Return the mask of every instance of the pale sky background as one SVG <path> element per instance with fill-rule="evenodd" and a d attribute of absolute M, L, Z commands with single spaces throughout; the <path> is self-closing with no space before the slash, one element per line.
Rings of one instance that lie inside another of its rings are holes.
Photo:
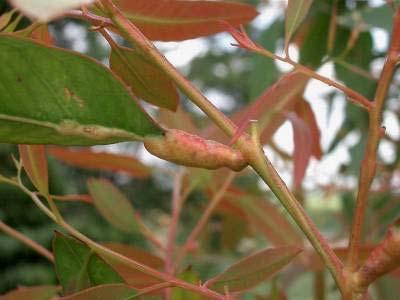
<path fill-rule="evenodd" d="M 310 103 L 315 113 L 321 132 L 321 143 L 323 150 L 326 150 L 340 127 L 344 117 L 345 98 L 341 96 L 336 96 L 331 113 L 328 119 L 328 106 L 323 97 L 334 89 L 316 80 L 311 80 L 306 89 L 305 96 Z M 305 187 L 312 189 L 316 185 L 334 182 L 352 186 L 357 182 L 356 178 L 342 178 L 337 176 L 339 165 L 350 160 L 349 147 L 359 142 L 359 135 L 355 132 L 347 136 L 341 144 L 331 154 L 324 156 L 320 162 L 312 159 L 306 174 Z M 156 44 L 170 61 L 184 73 L 194 58 L 204 55 L 207 51 L 207 44 L 205 38 L 200 38 L 179 42 L 157 42 Z M 265 28 L 276 19 L 283 16 L 286 0 L 270 0 L 268 4 L 258 8 L 260 14 L 252 23 L 255 27 Z M 274 139 L 280 147 L 290 153 L 293 151 L 292 132 L 291 124 L 287 121 L 277 132 Z M 287 184 L 291 183 L 292 166 L 282 161 L 266 147 L 265 149 L 268 156 L 272 161 Z M 230 108 L 235 100 L 215 90 L 202 90 L 216 106 L 223 109 Z M 383 124 L 389 135 L 396 139 L 400 139 L 400 126 L 394 114 L 385 111 Z M 73 42 L 74 49 L 83 52 L 88 48 L 83 39 L 75 38 L 82 35 L 82 28 L 71 24 L 66 30 L 67 35 Z M 375 49 L 381 51 L 387 49 L 388 43 L 388 35 L 383 29 L 373 28 L 372 33 Z M 230 44 L 234 40 L 228 33 L 217 34 L 217 46 L 225 50 L 234 49 Z M 379 150 L 383 157 L 389 161 L 393 160 L 395 154 L 392 147 L 389 143 L 381 143 Z M 334 78 L 334 71 L 332 63 L 325 63 L 317 72 L 330 78 Z M 164 163 L 142 149 L 139 154 L 148 164 L 157 164 Z M 125 151 L 125 148 L 113 145 L 95 147 L 99 150 L 117 152 Z M 372 71 L 379 74 L 383 60 L 374 62 Z M 385 0 L 372 0 L 367 2 L 372 6 L 380 6 L 385 4 Z M 291 47 L 290 52 L 293 59 L 298 59 L 298 51 L 295 47 Z M 290 70 L 287 65 L 277 62 L 277 66 L 284 71 Z M 201 113 L 197 108 L 193 113 Z M 276 52 L 281 55 L 281 49 Z"/>

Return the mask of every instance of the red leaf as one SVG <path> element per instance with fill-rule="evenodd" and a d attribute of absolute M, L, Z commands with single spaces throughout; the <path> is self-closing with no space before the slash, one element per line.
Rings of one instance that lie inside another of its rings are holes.
<path fill-rule="evenodd" d="M 233 26 L 237 26 L 251 21 L 257 14 L 256 10 L 250 5 L 225 1 L 175 0 L 119 0 L 118 5 L 125 13 L 127 16 L 149 39 L 166 41 L 181 40 L 189 39 L 201 36 L 205 36 L 226 30 L 221 21 L 225 21 L 229 23 Z"/>
<path fill-rule="evenodd" d="M 75 166 L 87 169 L 94 169 L 112 171 L 121 171 L 125 172 L 131 176 L 137 178 L 147 178 L 152 170 L 133 157 L 129 156 L 100 152 L 94 152 L 89 149 L 80 150 L 57 147 L 49 147 L 48 152 L 49 154 L 66 163 Z"/>
<path fill-rule="evenodd" d="M 41 24 L 32 32 L 31 37 L 36 40 L 41 42 L 49 46 L 54 45 L 54 41 L 48 29 L 48 25 L 46 24 Z"/>
<path fill-rule="evenodd" d="M 264 234 L 267 239 L 274 245 L 281 245 L 294 244 L 301 245 L 303 240 L 301 236 L 287 219 L 276 206 L 272 204 L 267 200 L 253 197 L 241 197 L 230 202 L 236 202 L 246 213 L 248 221 L 253 224 L 256 230 L 257 230 Z"/>
<path fill-rule="evenodd" d="M 272 86 L 267 88 L 249 107 L 239 111 L 232 116 L 233 121 L 238 125 L 239 129 L 238 131 L 244 131 L 247 125 L 250 120 L 258 120 L 258 124 L 261 134 L 261 141 L 263 144 L 268 143 L 271 138 L 278 128 L 285 122 L 286 118 L 285 113 L 293 111 L 296 103 L 302 99 L 302 95 L 304 88 L 310 77 L 298 72 L 292 72 L 285 75 Z M 216 131 L 216 127 L 207 128 L 207 135 L 211 136 L 215 139 L 224 141 L 225 137 L 220 134 L 220 131 Z"/>
<path fill-rule="evenodd" d="M 4 295 L 0 296 L 0 300 L 25 300 L 29 299 L 36 300 L 49 300 L 54 298 L 60 289 L 60 287 L 47 285 L 42 286 L 24 287 L 20 287 Z"/>
<path fill-rule="evenodd" d="M 42 145 L 19 145 L 19 151 L 21 160 L 24 168 L 27 174 L 32 182 L 39 192 L 45 195 L 49 195 L 48 180 L 48 168 L 46 155 L 45 151 L 45 147 Z"/>
<path fill-rule="evenodd" d="M 118 75 L 132 90 L 135 95 L 143 100 L 160 107 L 166 108 L 175 112 L 179 103 L 179 94 L 174 84 L 159 68 L 146 58 L 146 55 L 136 50 L 118 46 L 114 43 L 110 43 L 112 49 L 110 57 L 110 67 L 114 73 Z"/>
<path fill-rule="evenodd" d="M 62 201 L 79 201 L 83 202 L 90 203 L 92 204 L 93 202 L 92 198 L 88 195 L 82 194 L 83 195 L 77 194 L 73 194 L 69 195 L 51 195 L 52 199 Z"/>
<path fill-rule="evenodd" d="M 229 292 L 237 292 L 247 290 L 255 286 L 265 280 L 272 277 L 293 260 L 303 249 L 295 246 L 282 246 L 284 247 L 270 248 L 266 249 L 244 258 L 231 266 L 221 274 L 206 282 L 206 286 L 217 291 L 223 292 L 226 286 Z"/>
<path fill-rule="evenodd" d="M 105 243 L 104 246 L 129 258 L 150 267 L 154 269 L 160 269 L 164 267 L 164 261 L 160 258 L 146 251 L 136 247 L 129 245 L 113 243 Z M 115 270 L 124 280 L 127 284 L 133 287 L 138 288 L 143 288 L 162 282 L 155 278 L 140 271 L 120 263 L 111 261 L 104 257 L 104 258 Z"/>
<path fill-rule="evenodd" d="M 294 171 L 294 186 L 295 188 L 299 187 L 303 179 L 308 165 L 311 157 L 312 147 L 311 136 L 311 132 L 306 123 L 293 113 L 289 113 L 287 118 L 291 121 L 293 129 L 294 149 L 293 157 Z"/>
<path fill-rule="evenodd" d="M 297 102 L 295 109 L 296 114 L 307 124 L 310 129 L 311 137 L 312 150 L 312 154 L 316 159 L 320 159 L 322 155 L 322 150 L 320 144 L 320 130 L 316 121 L 314 113 L 309 103 L 306 100 Z"/>
<path fill-rule="evenodd" d="M 71 295 L 64 297 L 60 298 L 60 300 L 101 300 L 124 299 L 135 299 L 138 293 L 132 288 L 124 284 L 107 284 L 105 285 L 101 285 L 89 288 Z"/>

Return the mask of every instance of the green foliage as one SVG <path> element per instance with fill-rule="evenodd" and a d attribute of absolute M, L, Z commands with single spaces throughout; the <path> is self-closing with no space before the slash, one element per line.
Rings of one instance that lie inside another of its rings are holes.
<path fill-rule="evenodd" d="M 2 35 L 0 39 L 0 63 L 5 66 L 1 74 L 2 85 L 0 91 L 4 105 L 0 109 L 0 137 L 3 142 L 20 143 L 32 143 L 74 145 L 100 144 L 113 143 L 126 140 L 135 140 L 146 135 L 154 135 L 161 134 L 160 130 L 131 98 L 128 92 L 120 82 L 105 68 L 91 60 L 69 52 L 43 46 L 28 40 Z M 94 86 L 81 84 L 89 81 L 93 82 Z M 15 61 L 18 66 L 8 64 L 9 61 Z"/>
<path fill-rule="evenodd" d="M 63 294 L 71 294 L 90 287 L 103 284 L 118 283 L 122 283 L 123 281 L 120 276 L 97 255 L 84 244 L 74 239 L 56 232 L 53 242 L 53 250 L 55 258 L 55 266 L 58 278 L 63 288 Z"/>

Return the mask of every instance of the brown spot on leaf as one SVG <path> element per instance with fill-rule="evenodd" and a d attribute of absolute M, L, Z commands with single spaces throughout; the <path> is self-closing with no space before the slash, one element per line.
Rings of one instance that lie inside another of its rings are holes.
<path fill-rule="evenodd" d="M 81 108 L 82 108 L 86 105 L 85 104 L 84 100 L 77 95 L 70 89 L 68 87 L 64 87 L 64 93 L 66 102 L 68 102 L 68 104 L 71 100 L 75 102 Z"/>

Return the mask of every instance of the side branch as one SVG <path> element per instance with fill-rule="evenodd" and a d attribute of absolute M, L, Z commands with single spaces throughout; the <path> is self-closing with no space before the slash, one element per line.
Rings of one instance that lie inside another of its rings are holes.
<path fill-rule="evenodd" d="M 379 142 L 382 135 L 381 124 L 382 112 L 387 94 L 400 52 L 400 8 L 398 8 L 394 16 L 393 33 L 389 50 L 378 84 L 374 99 L 374 106 L 369 112 L 369 129 L 366 150 L 361 164 L 355 212 L 349 244 L 350 249 L 346 267 L 349 272 L 355 272 L 359 266 L 359 252 L 361 240 L 362 230 L 366 210 L 369 191 L 376 171 L 376 159 Z"/>

